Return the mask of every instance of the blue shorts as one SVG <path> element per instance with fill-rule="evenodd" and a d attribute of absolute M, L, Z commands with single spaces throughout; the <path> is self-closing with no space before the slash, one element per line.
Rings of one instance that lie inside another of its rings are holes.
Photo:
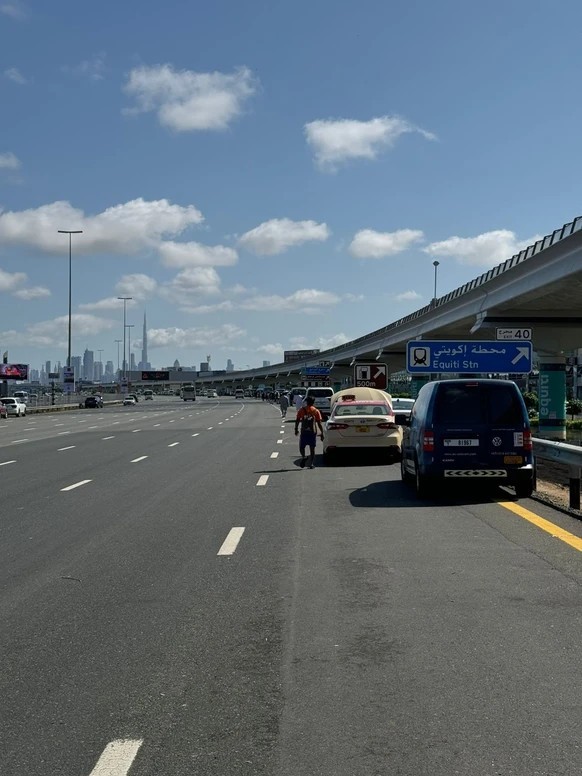
<path fill-rule="evenodd" d="M 306 447 L 315 447 L 316 445 L 317 436 L 315 432 L 302 432 L 300 436 L 299 443 L 300 450 Z"/>

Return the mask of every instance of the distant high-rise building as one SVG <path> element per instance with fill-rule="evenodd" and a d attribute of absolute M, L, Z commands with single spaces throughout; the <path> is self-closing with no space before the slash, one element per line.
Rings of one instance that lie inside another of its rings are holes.
<path fill-rule="evenodd" d="M 148 360 L 147 347 L 147 330 L 146 315 L 144 311 L 143 329 L 142 338 L 142 344 L 141 359 L 138 366 L 139 370 L 151 370 L 151 365 Z"/>
<path fill-rule="evenodd" d="M 180 367 L 180 363 L 177 359 L 174 361 L 173 368 L 175 369 L 179 369 Z"/>
<path fill-rule="evenodd" d="M 234 370 L 234 365 L 231 359 L 227 359 L 226 371 L 229 372 L 235 371 Z"/>
<path fill-rule="evenodd" d="M 200 365 L 200 372 L 208 372 L 209 370 L 209 362 L 201 362 Z"/>
<path fill-rule="evenodd" d="M 270 361 L 268 360 L 263 360 L 263 367 L 269 367 L 270 365 Z"/>
<path fill-rule="evenodd" d="M 136 371 L 137 367 L 135 357 L 135 353 L 131 352 L 130 357 L 130 371 Z"/>
<path fill-rule="evenodd" d="M 45 370 L 48 380 L 48 376 L 51 371 L 51 361 L 49 360 L 48 359 L 45 363 Z"/>
<path fill-rule="evenodd" d="M 113 361 L 108 360 L 106 364 L 105 371 L 105 377 L 109 379 L 112 379 L 114 375 L 114 366 Z"/>
<path fill-rule="evenodd" d="M 74 375 L 76 380 L 82 379 L 82 371 L 81 367 L 82 365 L 82 361 L 81 356 L 72 356 L 71 361 L 71 366 L 74 370 Z M 60 371 L 60 365 L 59 369 L 54 371 Z"/>
<path fill-rule="evenodd" d="M 86 349 L 84 353 L 83 360 L 83 379 L 92 381 L 94 378 L 94 352 Z"/>
<path fill-rule="evenodd" d="M 94 362 L 94 371 L 93 380 L 97 382 L 101 381 L 103 377 L 103 365 L 101 361 Z"/>

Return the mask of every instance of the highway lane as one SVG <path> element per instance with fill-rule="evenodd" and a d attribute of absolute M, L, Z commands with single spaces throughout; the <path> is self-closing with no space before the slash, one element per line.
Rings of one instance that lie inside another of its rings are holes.
<path fill-rule="evenodd" d="M 485 497 L 421 503 L 399 482 L 397 466 L 355 465 L 299 470 L 291 422 L 282 425 L 275 407 L 258 402 L 241 403 L 223 399 L 209 420 L 185 411 L 133 434 L 133 423 L 114 435 L 115 453 L 106 452 L 98 430 L 74 432 L 82 452 L 46 453 L 56 437 L 18 446 L 24 462 L 51 459 L 50 474 L 30 488 L 23 473 L 7 503 L 22 499 L 19 519 L 1 518 L 0 599 L 3 712 L 0 727 L 2 774 L 91 774 L 101 757 L 114 757 L 114 776 L 132 761 L 130 776 L 189 774 L 465 774 L 572 774 L 582 766 L 577 719 L 581 686 L 579 672 L 581 553 Z M 570 518 L 528 501 L 520 502 L 573 533 L 582 532 Z M 95 475 L 90 484 L 62 493 L 54 483 L 84 476 L 79 461 Z M 231 555 L 217 555 L 234 528 L 244 529 L 226 546 Z M 130 743 L 105 748 L 117 739 Z"/>

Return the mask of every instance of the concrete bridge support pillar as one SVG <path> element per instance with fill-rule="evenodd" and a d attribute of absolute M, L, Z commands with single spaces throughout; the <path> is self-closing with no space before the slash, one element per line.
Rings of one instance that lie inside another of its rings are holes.
<path fill-rule="evenodd" d="M 539 358 L 539 433 L 541 437 L 560 441 L 566 439 L 566 385 L 565 358 L 560 355 L 544 355 Z"/>

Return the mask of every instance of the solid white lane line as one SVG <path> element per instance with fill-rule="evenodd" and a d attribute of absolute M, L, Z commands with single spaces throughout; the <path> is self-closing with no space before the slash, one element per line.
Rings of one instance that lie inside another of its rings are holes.
<path fill-rule="evenodd" d="M 136 463 L 146 459 L 149 456 L 145 455 L 144 455 L 132 460 L 131 459 L 131 463 Z"/>
<path fill-rule="evenodd" d="M 23 443 L 29 441 L 29 439 L 28 438 L 24 438 L 26 439 L 14 440 L 13 439 L 12 444 Z"/>
<path fill-rule="evenodd" d="M 245 530 L 245 527 L 233 527 L 230 531 L 217 554 L 219 556 L 232 555 L 235 551 Z"/>
<path fill-rule="evenodd" d="M 114 436 L 109 436 L 102 438 L 103 441 L 108 440 L 115 438 Z"/>
<path fill-rule="evenodd" d="M 56 451 L 64 451 L 68 450 L 73 449 L 76 447 L 74 446 L 66 446 L 68 447 L 60 448 Z"/>
<path fill-rule="evenodd" d="M 192 434 L 192 437 L 197 437 L 199 434 L 199 432 Z"/>
<path fill-rule="evenodd" d="M 127 776 L 130 768 L 144 740 L 132 740 L 126 739 L 112 741 L 107 746 L 89 776 Z"/>
<path fill-rule="evenodd" d="M 261 475 L 258 480 L 256 484 L 258 486 L 262 486 L 266 485 L 269 478 L 269 475 Z"/>
<path fill-rule="evenodd" d="M 278 458 L 279 454 L 278 452 L 273 452 L 270 457 L 272 458 L 270 459 L 274 459 Z"/>
<path fill-rule="evenodd" d="M 137 433 L 141 431 L 141 429 L 136 429 L 132 430 L 132 433 Z"/>
<path fill-rule="evenodd" d="M 11 461 L 0 462 L 0 466 L 3 466 L 11 464 L 16 463 L 16 460 L 9 460 Z"/>
<path fill-rule="evenodd" d="M 175 442 L 167 445 L 169 446 L 167 447 L 172 447 L 176 446 L 180 444 L 179 442 Z"/>
<path fill-rule="evenodd" d="M 86 479 L 61 489 L 60 488 L 61 492 L 71 491 L 72 490 L 82 486 L 91 482 L 93 480 L 87 479 Z"/>
<path fill-rule="evenodd" d="M 280 438 L 278 441 L 277 439 L 277 444 L 282 444 L 283 442 L 282 438 L 281 440 Z"/>

